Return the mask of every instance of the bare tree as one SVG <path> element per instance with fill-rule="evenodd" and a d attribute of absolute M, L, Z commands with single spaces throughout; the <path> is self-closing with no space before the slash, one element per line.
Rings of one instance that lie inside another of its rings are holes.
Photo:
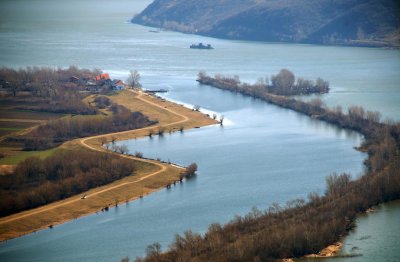
<path fill-rule="evenodd" d="M 349 174 L 344 173 L 340 175 L 339 175 L 335 173 L 326 178 L 327 189 L 326 194 L 335 195 L 341 195 L 348 190 L 347 189 L 347 188 L 351 180 L 351 178 Z"/>
<path fill-rule="evenodd" d="M 200 80 L 206 77 L 206 72 L 204 71 L 200 71 L 198 74 L 198 80 Z"/>
<path fill-rule="evenodd" d="M 121 258 L 121 262 L 129 262 L 129 257 L 126 257 L 122 259 Z"/>
<path fill-rule="evenodd" d="M 185 171 L 185 177 L 191 177 L 196 174 L 197 168 L 198 168 L 196 163 L 192 163 L 188 166 L 187 167 Z"/>
<path fill-rule="evenodd" d="M 138 151 L 135 152 L 135 157 L 139 158 L 143 158 L 143 153 Z"/>
<path fill-rule="evenodd" d="M 372 122 L 374 122 L 378 123 L 380 121 L 381 115 L 379 112 L 375 111 L 367 111 L 366 114 L 366 119 Z"/>
<path fill-rule="evenodd" d="M 160 260 L 161 252 L 161 245 L 157 242 L 158 243 L 154 243 L 151 245 L 147 246 L 146 250 L 146 254 L 148 258 L 149 257 L 153 259 L 155 259 L 155 261 L 159 261 Z"/>
<path fill-rule="evenodd" d="M 119 152 L 122 154 L 126 154 L 130 151 L 129 150 L 128 146 L 124 144 L 125 145 L 121 145 L 119 148 Z"/>
<path fill-rule="evenodd" d="M 10 84 L 10 88 L 12 92 L 14 97 L 16 96 L 18 91 L 19 91 L 19 87 L 18 83 L 13 83 L 15 82 L 11 83 Z"/>
<path fill-rule="evenodd" d="M 225 116 L 221 115 L 220 120 L 220 122 L 219 120 L 221 127 L 223 125 L 224 117 Z"/>
<path fill-rule="evenodd" d="M 289 89 L 292 88 L 295 82 L 295 77 L 293 73 L 287 69 L 283 69 L 276 75 L 271 77 L 271 81 L 273 86 L 277 88 L 285 89 Z"/>
<path fill-rule="evenodd" d="M 127 80 L 128 85 L 132 87 L 133 88 L 140 88 L 141 86 L 140 82 L 141 76 L 137 70 L 130 70 L 130 74 Z"/>
<path fill-rule="evenodd" d="M 105 138 L 104 136 L 100 138 L 99 141 L 102 146 L 107 143 L 107 141 L 106 136 Z"/>
<path fill-rule="evenodd" d="M 159 136 L 163 136 L 165 131 L 165 128 L 163 127 L 159 127 L 158 130 L 158 132 L 157 132 Z"/>

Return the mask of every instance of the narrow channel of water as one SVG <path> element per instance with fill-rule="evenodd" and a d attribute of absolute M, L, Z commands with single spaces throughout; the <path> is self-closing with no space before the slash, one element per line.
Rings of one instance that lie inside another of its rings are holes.
<path fill-rule="evenodd" d="M 62 261 L 67 257 L 70 261 L 95 258 L 99 261 L 108 261 L 121 257 L 142 255 L 147 245 L 157 241 L 165 248 L 172 241 L 174 234 L 190 229 L 199 232 L 204 232 L 210 223 L 217 222 L 224 223 L 233 218 L 235 214 L 243 215 L 255 206 L 263 210 L 274 202 L 282 204 L 289 200 L 301 197 L 306 197 L 309 192 L 323 193 L 325 186 L 325 177 L 333 172 L 351 172 L 355 178 L 362 170 L 362 162 L 366 155 L 352 149 L 359 144 L 362 138 L 354 132 L 347 132 L 287 110 L 283 110 L 260 101 L 208 87 L 197 87 L 192 90 L 201 101 L 211 97 L 215 98 L 215 107 L 210 101 L 209 108 L 224 114 L 229 124 L 223 127 L 212 126 L 151 139 L 147 138 L 120 142 L 128 144 L 131 151 L 142 151 L 145 156 L 167 160 L 185 165 L 193 161 L 199 164 L 199 174 L 196 178 L 174 187 L 170 190 L 163 190 L 127 205 L 112 209 L 109 213 L 89 216 L 72 222 L 4 243 L 0 247 L 0 256 L 6 261 L 24 261 L 33 260 Z M 222 100 L 225 110 L 216 110 L 221 108 Z"/>

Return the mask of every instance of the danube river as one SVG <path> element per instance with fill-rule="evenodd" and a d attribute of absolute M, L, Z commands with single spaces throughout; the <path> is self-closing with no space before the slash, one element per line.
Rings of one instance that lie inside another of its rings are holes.
<path fill-rule="evenodd" d="M 362 142 L 362 136 L 250 98 L 197 84 L 195 80 L 198 72 L 203 70 L 210 74 L 218 73 L 241 76 L 244 81 L 254 82 L 258 78 L 277 73 L 281 68 L 289 68 L 297 75 L 311 79 L 321 77 L 331 82 L 331 93 L 320 97 L 330 106 L 361 105 L 371 110 L 379 110 L 385 118 L 400 119 L 400 52 L 396 50 L 230 41 L 163 31 L 156 33 L 149 28 L 129 23 L 129 18 L 152 1 L 120 0 L 111 2 L 104 0 L 57 1 L 47 0 L 6 0 L 0 2 L 0 65 L 10 67 L 41 66 L 64 67 L 71 65 L 87 68 L 99 68 L 110 73 L 112 77 L 125 79 L 130 69 L 137 69 L 142 75 L 142 83 L 145 88 L 154 89 L 164 88 L 170 90 L 164 97 L 190 105 L 198 105 L 202 108 L 225 115 L 225 126 L 212 126 L 166 136 L 119 142 L 128 145 L 131 152 L 140 151 L 147 157 L 159 158 L 185 165 L 195 161 L 199 166 L 199 174 L 196 178 L 167 190 L 162 190 L 140 200 L 111 209 L 108 213 L 94 214 L 56 227 L 51 230 L 45 230 L 0 244 L 0 261 L 117 261 L 126 255 L 132 258 L 143 255 L 148 244 L 159 241 L 165 249 L 177 234 L 189 229 L 202 233 L 213 222 L 226 223 L 237 215 L 244 215 L 254 207 L 265 209 L 274 202 L 284 205 L 286 201 L 306 196 L 311 192 L 324 193 L 326 176 L 332 173 L 349 172 L 354 179 L 363 173 L 363 161 L 366 155 L 353 149 Z M 400 207 L 396 204 L 390 206 L 391 213 L 386 206 L 367 216 L 377 219 L 375 223 L 362 223 L 364 217 L 360 217 L 359 227 L 353 234 L 375 227 L 364 241 L 358 241 L 356 250 L 363 254 L 368 249 L 362 261 L 374 261 L 368 254 L 376 254 L 385 248 L 386 261 L 397 258 L 399 241 L 389 235 L 400 233 L 397 213 Z M 199 42 L 209 43 L 214 46 L 215 50 L 190 50 L 188 45 Z M 350 235 L 348 242 L 358 238 Z"/>

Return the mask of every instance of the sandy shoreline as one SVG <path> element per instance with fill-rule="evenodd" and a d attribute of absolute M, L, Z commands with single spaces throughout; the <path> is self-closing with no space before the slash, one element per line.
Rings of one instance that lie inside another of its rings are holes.
<path fill-rule="evenodd" d="M 342 248 L 343 244 L 343 242 L 342 241 L 338 241 L 326 247 L 316 254 L 310 254 L 303 256 L 305 257 L 297 258 L 289 258 L 283 259 L 280 261 L 285 262 L 293 262 L 299 259 L 301 260 L 305 258 L 312 258 L 310 259 L 317 258 L 315 259 L 322 258 L 332 258 L 338 256 Z"/>
<path fill-rule="evenodd" d="M 177 183 L 183 168 L 175 164 L 162 163 L 154 160 L 137 158 L 130 155 L 120 155 L 123 157 L 131 159 L 137 163 L 139 172 L 134 176 L 126 177 L 107 185 L 93 189 L 75 196 L 37 208 L 0 218 L 0 242 L 4 241 L 58 225 L 81 217 L 100 212 L 106 208 L 123 204 L 135 200 L 140 199 L 149 194 L 162 189 L 167 185 Z M 68 149 L 83 147 L 98 151 L 106 152 L 105 148 L 101 146 L 100 138 L 105 139 L 109 142 L 113 140 L 123 140 L 147 137 L 150 131 L 155 132 L 162 127 L 165 133 L 171 133 L 179 130 L 216 124 L 216 121 L 205 115 L 172 102 L 149 95 L 139 91 L 123 91 L 119 95 L 111 97 L 112 100 L 134 111 L 140 111 L 154 120 L 158 121 L 157 125 L 144 128 L 78 139 L 67 142 L 60 147 Z M 86 199 L 82 199 L 83 195 L 87 195 Z"/>
<path fill-rule="evenodd" d="M 305 258 L 324 258 L 337 256 L 340 251 L 341 251 L 343 244 L 344 243 L 340 241 L 335 243 L 334 243 L 321 250 L 319 253 L 315 254 L 310 254 L 305 256 Z"/>

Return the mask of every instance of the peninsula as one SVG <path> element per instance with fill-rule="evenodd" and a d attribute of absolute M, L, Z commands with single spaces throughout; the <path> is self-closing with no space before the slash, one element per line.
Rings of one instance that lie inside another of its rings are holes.
<path fill-rule="evenodd" d="M 72 97 L 78 106 L 91 114 L 72 117 L 68 114 L 53 115 L 46 119 L 51 109 L 43 108 L 47 104 L 42 104 L 43 97 L 29 84 L 20 82 L 14 95 L 11 80 L 8 76 L 11 71 L 3 70 L 1 76 L 4 82 L 2 99 L 8 106 L 1 109 L 5 118 L 0 120 L 10 126 L 18 126 L 30 113 L 42 119 L 26 128 L 11 131 L 3 135 L 1 143 L 2 162 L 12 166 L 11 174 L 1 176 L 2 216 L 0 220 L 0 242 L 62 223 L 92 213 L 106 211 L 111 207 L 139 198 L 182 179 L 185 169 L 175 165 L 144 158 L 139 152 L 129 152 L 116 147 L 110 147 L 113 151 L 104 146 L 119 140 L 147 137 L 150 133 L 161 135 L 216 123 L 213 119 L 199 112 L 146 93 L 137 88 L 133 89 L 126 85 L 124 89 L 107 92 L 87 91 L 87 82 L 83 83 L 83 72 L 88 74 L 88 78 L 92 77 L 92 72 L 71 68 L 67 70 L 55 71 L 51 69 L 37 69 L 33 75 L 40 75 L 45 71 L 54 78 L 50 90 L 72 92 L 65 99 Z M 122 130 L 105 130 L 99 135 L 99 127 L 94 134 L 86 126 L 103 126 L 102 121 L 113 121 L 121 124 L 126 122 L 126 127 L 120 126 Z M 60 103 L 59 110 L 67 111 L 72 102 L 64 104 Z M 38 140 L 42 133 L 47 133 L 46 141 Z M 64 159 L 70 163 L 68 169 L 63 169 Z M 16 110 L 16 106 L 27 108 L 23 110 Z M 100 164 L 106 173 L 100 172 Z M 95 84 L 88 81 L 91 88 Z M 29 83 L 37 82 L 33 78 Z M 58 163 L 58 168 L 51 170 Z M 31 174 L 27 178 L 23 174 Z M 80 159 L 87 160 L 81 163 Z M 74 81 L 75 87 L 71 88 Z"/>

